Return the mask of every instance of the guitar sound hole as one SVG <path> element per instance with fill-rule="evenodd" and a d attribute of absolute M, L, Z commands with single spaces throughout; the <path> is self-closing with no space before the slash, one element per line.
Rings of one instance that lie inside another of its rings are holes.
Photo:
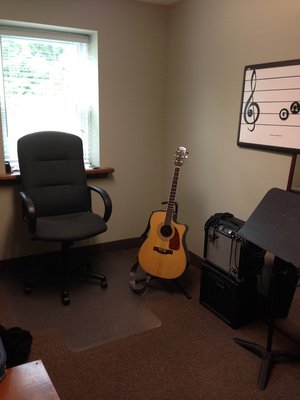
<path fill-rule="evenodd" d="M 162 225 L 160 232 L 162 236 L 166 238 L 171 236 L 173 231 L 171 226 L 169 225 L 164 225 L 163 227 Z"/>

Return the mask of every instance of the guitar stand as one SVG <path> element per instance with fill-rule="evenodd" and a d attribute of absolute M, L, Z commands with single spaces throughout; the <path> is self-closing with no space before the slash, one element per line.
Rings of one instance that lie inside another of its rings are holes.
<path fill-rule="evenodd" d="M 137 270 L 139 266 L 139 264 L 137 260 L 134 265 L 132 267 L 130 271 L 129 278 L 129 284 L 133 292 L 140 295 L 145 294 L 146 294 L 148 290 L 151 286 L 150 282 L 154 280 L 159 283 L 161 283 L 170 282 L 175 284 L 185 296 L 187 299 L 191 299 L 192 297 L 183 287 L 178 281 L 178 279 L 164 279 L 152 276 L 146 273 L 144 277 L 138 278 L 136 276 Z M 166 287 L 166 285 L 159 285 L 162 287 Z"/>
<path fill-rule="evenodd" d="M 270 305 L 266 347 L 264 347 L 255 343 L 240 339 L 234 338 L 235 343 L 256 355 L 262 359 L 257 384 L 258 389 L 264 390 L 267 384 L 270 374 L 273 365 L 278 362 L 300 362 L 300 354 L 293 354 L 278 350 L 276 351 L 272 350 L 272 345 L 274 325 L 274 306 L 275 298 L 278 292 L 279 277 L 280 271 L 280 263 L 274 262 L 269 292 L 269 297 Z"/>

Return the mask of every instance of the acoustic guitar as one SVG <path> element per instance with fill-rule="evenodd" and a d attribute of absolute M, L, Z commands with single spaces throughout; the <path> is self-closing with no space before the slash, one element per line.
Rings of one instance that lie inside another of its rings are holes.
<path fill-rule="evenodd" d="M 146 238 L 139 250 L 138 255 L 138 262 L 142 269 L 148 274 L 155 277 L 167 279 L 176 279 L 185 271 L 188 259 L 186 250 L 185 239 L 188 228 L 186 225 L 180 224 L 175 221 L 175 199 L 177 187 L 180 168 L 187 157 L 187 152 L 185 147 L 178 147 L 175 158 L 173 178 L 167 207 L 167 211 L 154 211 L 151 215 L 149 221 L 149 230 Z"/>

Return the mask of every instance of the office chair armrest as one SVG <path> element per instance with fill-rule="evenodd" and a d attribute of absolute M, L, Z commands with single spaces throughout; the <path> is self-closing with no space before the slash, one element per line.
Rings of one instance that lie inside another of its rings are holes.
<path fill-rule="evenodd" d="M 35 209 L 34 204 L 31 198 L 27 196 L 25 192 L 21 191 L 20 193 L 22 204 L 23 215 L 23 219 L 25 220 L 28 225 L 29 232 L 33 234 L 35 232 L 36 228 L 36 213 Z"/>
<path fill-rule="evenodd" d="M 100 188 L 88 185 L 88 189 L 90 190 L 90 194 L 92 190 L 93 191 L 97 193 L 101 196 L 104 203 L 105 208 L 104 213 L 103 219 L 106 223 L 109 220 L 112 212 L 112 204 L 111 199 L 108 193 L 102 188 Z"/>

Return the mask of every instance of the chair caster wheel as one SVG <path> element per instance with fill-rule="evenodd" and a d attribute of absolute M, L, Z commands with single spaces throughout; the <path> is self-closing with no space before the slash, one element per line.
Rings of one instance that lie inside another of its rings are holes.
<path fill-rule="evenodd" d="M 106 280 L 105 280 L 101 282 L 101 287 L 103 288 L 107 288 L 108 286 L 108 284 Z"/>
<path fill-rule="evenodd" d="M 30 295 L 32 291 L 32 288 L 31 287 L 26 285 L 24 288 L 24 294 L 26 295 Z"/>
<path fill-rule="evenodd" d="M 68 291 L 63 291 L 61 295 L 62 304 L 65 305 L 69 305 L 70 303 L 70 297 Z"/>

